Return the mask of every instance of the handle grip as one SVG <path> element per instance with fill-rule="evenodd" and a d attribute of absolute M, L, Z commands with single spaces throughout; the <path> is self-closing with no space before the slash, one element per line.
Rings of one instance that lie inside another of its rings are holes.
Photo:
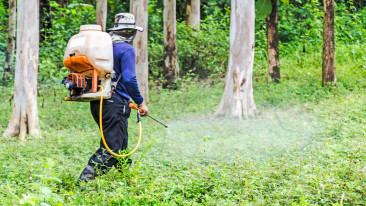
<path fill-rule="evenodd" d="M 129 102 L 129 107 L 136 110 L 138 109 L 136 105 L 131 102 Z M 140 113 L 142 112 L 141 108 L 140 111 L 139 109 Z"/>

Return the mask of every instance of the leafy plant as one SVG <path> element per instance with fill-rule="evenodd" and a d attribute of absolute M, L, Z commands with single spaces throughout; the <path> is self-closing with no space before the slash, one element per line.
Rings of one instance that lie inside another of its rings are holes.
<path fill-rule="evenodd" d="M 64 51 L 66 47 L 67 43 L 71 37 L 79 32 L 80 25 L 87 24 L 93 24 L 95 21 L 95 8 L 91 5 L 79 3 L 74 3 L 67 5 L 67 8 L 62 8 L 55 2 L 51 0 L 52 14 L 52 28 L 45 31 L 46 35 L 45 40 L 40 43 L 39 62 L 39 79 L 44 82 L 60 82 L 63 77 L 66 76 L 67 72 L 66 68 L 63 67 L 63 59 Z"/>
<path fill-rule="evenodd" d="M 272 11 L 272 7 L 271 0 L 257 0 L 255 3 L 255 11 L 256 19 L 263 19 L 267 17 L 271 12 Z"/>

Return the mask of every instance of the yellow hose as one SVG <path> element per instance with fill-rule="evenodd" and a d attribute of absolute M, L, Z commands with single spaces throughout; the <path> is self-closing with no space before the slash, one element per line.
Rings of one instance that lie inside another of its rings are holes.
<path fill-rule="evenodd" d="M 102 114 L 103 96 L 103 87 L 100 85 L 97 86 L 101 88 L 100 111 L 99 118 L 99 120 L 100 130 L 103 143 L 107 150 L 113 155 L 117 157 L 126 157 L 131 155 L 137 150 L 140 145 L 140 144 L 142 137 L 142 129 L 141 120 L 139 123 L 139 137 L 138 142 L 134 150 L 129 153 L 124 155 L 120 155 L 115 153 L 112 151 L 111 151 L 106 142 L 104 136 L 102 122 Z"/>

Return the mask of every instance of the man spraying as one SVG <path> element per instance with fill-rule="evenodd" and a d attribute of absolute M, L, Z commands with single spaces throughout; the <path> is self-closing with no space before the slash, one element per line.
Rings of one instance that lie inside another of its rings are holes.
<path fill-rule="evenodd" d="M 128 119 L 130 115 L 131 109 L 128 102 L 131 98 L 138 105 L 142 116 L 148 115 L 148 108 L 144 105 L 142 97 L 139 90 L 136 78 L 135 65 L 136 58 L 134 48 L 131 46 L 136 35 L 136 31 L 143 32 L 143 28 L 135 25 L 134 15 L 129 13 L 120 13 L 115 16 L 115 26 L 107 30 L 112 37 L 113 45 L 114 70 L 116 78 L 113 80 L 117 82 L 116 87 L 110 99 L 103 101 L 102 120 L 105 139 L 107 144 L 114 153 L 117 153 L 121 150 L 126 150 L 128 143 Z M 96 176 L 104 174 L 110 170 L 114 166 L 118 168 L 118 160 L 111 154 L 107 150 L 101 140 L 99 149 L 92 155 L 77 182 L 77 186 L 82 182 L 86 182 L 91 179 L 95 179 Z M 91 101 L 90 106 L 91 112 L 94 119 L 99 127 L 99 117 L 100 101 Z"/>

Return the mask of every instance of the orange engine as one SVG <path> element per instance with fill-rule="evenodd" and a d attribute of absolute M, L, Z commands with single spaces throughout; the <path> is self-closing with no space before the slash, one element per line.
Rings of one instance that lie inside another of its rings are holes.
<path fill-rule="evenodd" d="M 83 74 L 77 73 L 70 73 L 69 75 L 68 73 L 68 77 L 67 80 L 69 84 L 71 84 L 73 89 L 79 89 L 86 88 L 86 84 L 85 77 Z M 71 85 L 68 85 L 70 86 L 71 86 Z"/>
<path fill-rule="evenodd" d="M 68 76 L 64 78 L 63 83 L 68 90 L 70 91 L 70 95 L 73 96 L 78 96 L 88 92 L 91 90 L 92 82 L 91 83 L 91 78 L 85 77 L 84 74 L 73 72 L 75 73 L 72 73 L 68 74 Z"/>
<path fill-rule="evenodd" d="M 69 87 L 65 84 L 66 88 L 70 90 L 84 88 L 86 87 L 85 80 L 85 75 L 88 76 L 90 72 L 91 74 L 92 80 L 91 85 L 91 89 L 88 91 L 91 93 L 96 93 L 97 91 L 98 77 L 98 72 L 96 68 L 95 67 L 94 69 L 85 56 L 75 56 L 75 53 L 71 54 L 70 53 L 70 57 L 64 60 L 64 64 L 70 72 L 74 72 L 75 73 L 70 73 L 67 78 L 68 82 L 73 82 L 76 84 L 74 85 L 69 85 L 73 87 Z"/>

